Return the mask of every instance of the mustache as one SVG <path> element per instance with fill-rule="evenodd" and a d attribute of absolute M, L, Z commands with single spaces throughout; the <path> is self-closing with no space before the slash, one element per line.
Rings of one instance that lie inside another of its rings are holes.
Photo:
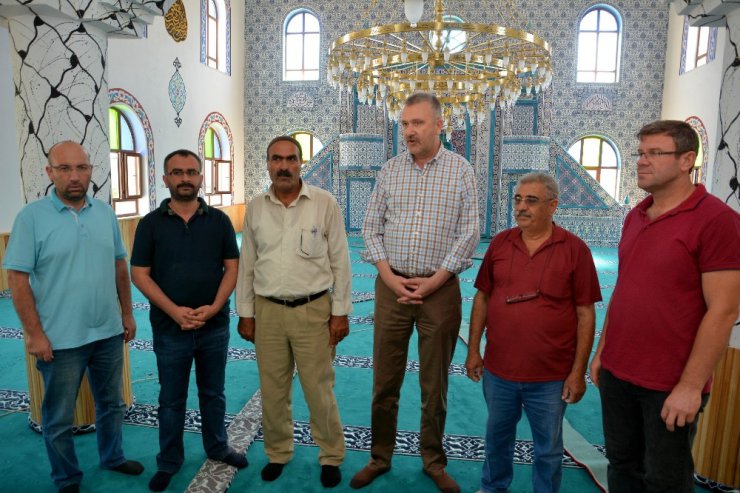
<path fill-rule="evenodd" d="M 291 172 L 287 170 L 278 170 L 276 174 L 277 177 L 283 177 L 292 178 L 293 176 Z"/>
<path fill-rule="evenodd" d="M 187 183 L 182 183 L 184 184 L 180 184 L 176 187 L 177 189 L 184 188 L 193 188 L 195 187 L 191 184 Z"/>
<path fill-rule="evenodd" d="M 530 214 L 523 212 L 517 212 L 516 215 L 516 217 L 530 217 Z"/>

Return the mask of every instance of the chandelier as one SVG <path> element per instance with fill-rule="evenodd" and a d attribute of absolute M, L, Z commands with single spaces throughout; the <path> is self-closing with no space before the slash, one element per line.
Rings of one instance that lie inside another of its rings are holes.
<path fill-rule="evenodd" d="M 408 22 L 371 27 L 339 36 L 329 49 L 327 78 L 332 87 L 357 93 L 359 103 L 386 107 L 390 120 L 398 121 L 404 100 L 415 91 L 427 91 L 435 94 L 442 104 L 447 137 L 451 135 L 453 118 L 468 115 L 471 124 L 484 121 L 486 113 L 498 104 L 502 109 L 511 108 L 521 96 L 532 97 L 549 86 L 552 79 L 550 44 L 538 36 L 525 31 L 520 16 L 509 0 L 499 0 L 490 4 L 511 27 L 489 24 L 468 23 L 446 14 L 443 0 L 435 0 L 434 21 L 421 23 L 424 0 L 405 0 L 405 11 Z"/>

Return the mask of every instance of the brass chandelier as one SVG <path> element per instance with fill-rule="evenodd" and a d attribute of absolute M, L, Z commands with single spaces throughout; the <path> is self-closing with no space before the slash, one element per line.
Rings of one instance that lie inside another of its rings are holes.
<path fill-rule="evenodd" d="M 512 107 L 521 96 L 537 94 L 548 87 L 552 81 L 551 46 L 544 39 L 523 29 L 524 24 L 510 0 L 500 0 L 491 4 L 512 27 L 489 24 L 467 23 L 446 14 L 443 0 L 436 0 L 433 22 L 419 22 L 423 13 L 423 0 L 405 0 L 405 11 L 408 22 L 376 26 L 348 33 L 335 40 L 329 50 L 327 78 L 332 87 L 357 92 L 359 103 L 384 105 L 391 119 L 397 122 L 404 100 L 415 91 L 433 92 L 441 100 L 448 139 L 451 133 L 453 117 L 468 115 L 471 124 L 484 121 L 486 113 L 498 104 L 504 109 Z"/>

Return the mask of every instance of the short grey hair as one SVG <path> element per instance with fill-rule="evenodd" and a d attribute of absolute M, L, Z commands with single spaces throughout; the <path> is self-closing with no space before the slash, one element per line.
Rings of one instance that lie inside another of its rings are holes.
<path fill-rule="evenodd" d="M 405 101 L 404 106 L 409 106 L 421 103 L 426 102 L 430 104 L 434 113 L 437 118 L 441 119 L 443 115 L 442 110 L 441 104 L 439 100 L 434 94 L 426 92 L 415 92 L 408 97 Z"/>
<path fill-rule="evenodd" d="M 550 174 L 538 172 L 524 174 L 517 182 L 517 188 L 524 184 L 533 183 L 539 183 L 543 185 L 550 195 L 549 199 L 557 199 L 559 196 L 559 186 L 555 179 Z"/>

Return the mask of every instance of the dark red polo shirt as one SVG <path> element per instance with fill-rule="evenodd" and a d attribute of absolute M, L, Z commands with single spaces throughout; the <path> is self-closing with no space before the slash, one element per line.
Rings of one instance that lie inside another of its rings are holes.
<path fill-rule="evenodd" d="M 619 248 L 619 275 L 610 304 L 605 342 L 601 358 L 602 367 L 621 379 L 652 390 L 670 391 L 678 382 L 691 352 L 699 325 L 707 310 L 702 289 L 702 274 L 706 272 L 740 269 L 740 216 L 699 184 L 692 195 L 676 208 L 650 222 L 646 211 L 653 202 L 651 195 L 637 205 L 626 217 Z M 703 391 L 709 392 L 710 381 Z"/>
<path fill-rule="evenodd" d="M 581 239 L 555 224 L 551 238 L 530 257 L 518 227 L 501 232 L 492 241 L 484 258 L 475 283 L 476 288 L 488 294 L 486 344 L 484 363 L 486 369 L 501 378 L 514 381 L 531 382 L 561 380 L 566 378 L 571 371 L 575 356 L 577 323 L 576 306 L 590 305 L 602 299 L 597 276 L 590 250 Z M 506 298 L 526 297 L 539 289 L 540 294 L 536 298 L 516 303 L 507 303 Z"/>

